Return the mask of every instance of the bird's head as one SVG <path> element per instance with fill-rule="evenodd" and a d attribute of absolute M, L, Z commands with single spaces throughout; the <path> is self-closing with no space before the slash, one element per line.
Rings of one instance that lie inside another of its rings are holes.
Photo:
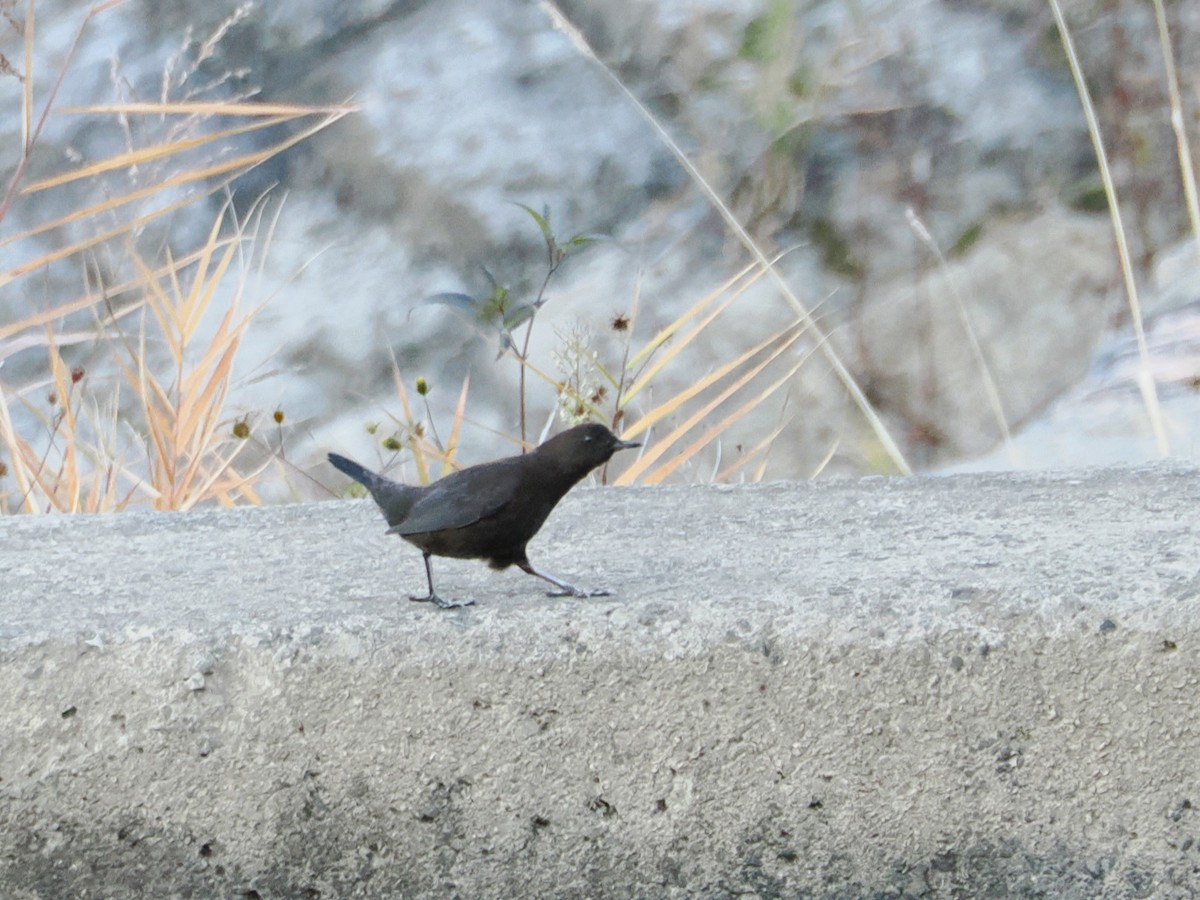
<path fill-rule="evenodd" d="M 642 445 L 638 442 L 621 440 L 606 427 L 596 422 L 576 426 L 551 438 L 539 447 L 536 452 L 540 458 L 551 460 L 564 470 L 579 473 L 579 478 L 606 462 L 619 450 L 636 448 Z"/>

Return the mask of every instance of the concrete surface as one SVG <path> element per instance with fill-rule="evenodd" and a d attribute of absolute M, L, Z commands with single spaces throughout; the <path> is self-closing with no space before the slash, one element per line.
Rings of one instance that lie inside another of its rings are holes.
<path fill-rule="evenodd" d="M 443 612 L 402 598 L 425 585 L 418 552 L 387 535 L 372 505 L 351 502 L 186 514 L 0 520 L 0 897 L 904 897 L 927 896 L 1185 897 L 1200 894 L 1200 548 L 1196 533 L 1200 471 L 1160 467 L 1085 473 L 573 492 L 530 548 L 535 564 L 615 594 L 594 600 L 546 599 L 534 578 L 466 562 L 438 562 L 439 586 L 447 596 L 476 596 L 478 607 Z"/>

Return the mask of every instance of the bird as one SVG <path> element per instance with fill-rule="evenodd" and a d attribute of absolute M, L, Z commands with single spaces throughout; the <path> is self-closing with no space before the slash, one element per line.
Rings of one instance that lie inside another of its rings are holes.
<path fill-rule="evenodd" d="M 328 453 L 328 460 L 334 467 L 365 487 L 383 513 L 390 534 L 396 534 L 422 551 L 428 583 L 427 596 L 410 595 L 410 601 L 430 602 L 443 609 L 474 605 L 474 600 L 445 600 L 435 592 L 430 556 L 486 560 L 491 568 L 501 570 L 513 565 L 557 587 L 548 596 L 606 596 L 608 591 L 586 591 L 532 567 L 525 548 L 563 496 L 592 470 L 607 462 L 617 451 L 641 447 L 639 442 L 622 440 L 602 424 L 590 423 L 575 426 L 553 437 L 530 452 L 464 468 L 426 486 L 405 486 L 336 453 Z"/>

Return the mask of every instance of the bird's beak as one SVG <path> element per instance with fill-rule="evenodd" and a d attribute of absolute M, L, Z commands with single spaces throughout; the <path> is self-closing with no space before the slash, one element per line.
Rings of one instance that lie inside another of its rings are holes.
<path fill-rule="evenodd" d="M 616 450 L 625 449 L 633 449 L 642 446 L 641 442 L 618 440 L 616 446 Z"/>

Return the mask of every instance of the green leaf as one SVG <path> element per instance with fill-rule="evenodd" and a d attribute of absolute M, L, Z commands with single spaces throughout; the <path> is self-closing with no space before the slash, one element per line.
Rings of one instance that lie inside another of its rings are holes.
<path fill-rule="evenodd" d="M 549 211 L 546 207 L 544 214 L 540 214 L 529 206 L 521 203 L 514 204 L 526 211 L 535 222 L 539 228 L 547 244 L 551 245 L 555 244 L 555 239 L 549 221 Z"/>
<path fill-rule="evenodd" d="M 503 320 L 508 304 L 509 293 L 507 288 L 494 282 L 492 293 L 480 303 L 480 317 L 486 321 L 497 319 Z"/>
<path fill-rule="evenodd" d="M 595 243 L 607 240 L 607 237 L 602 235 L 579 234 L 574 236 L 567 241 L 565 246 L 570 249 L 580 248 Z"/>
<path fill-rule="evenodd" d="M 762 14 L 749 22 L 745 27 L 738 53 L 741 58 L 756 62 L 768 62 L 777 58 L 784 41 L 785 31 L 792 27 L 795 12 L 793 0 L 769 0 Z"/>
<path fill-rule="evenodd" d="M 505 290 L 497 281 L 487 267 L 480 264 L 480 269 L 484 275 L 493 291 L 493 295 L 498 292 Z"/>
<path fill-rule="evenodd" d="M 487 338 L 493 337 L 497 331 L 503 331 L 505 318 L 510 314 L 503 299 L 508 293 L 502 288 L 497 288 L 490 297 L 480 299 L 463 293 L 447 292 L 435 294 L 420 300 L 417 306 L 439 305 L 444 306 L 464 321 L 478 333 Z"/>
<path fill-rule="evenodd" d="M 505 328 L 511 331 L 532 318 L 536 312 L 536 308 L 532 305 L 528 304 L 519 304 L 512 308 L 505 311 L 503 316 L 502 323 Z"/>
<path fill-rule="evenodd" d="M 1108 199 L 1104 187 L 1100 185 L 1090 185 L 1078 191 L 1073 197 L 1068 198 L 1069 206 L 1078 211 L 1092 213 L 1105 212 L 1108 208 Z"/>
<path fill-rule="evenodd" d="M 418 302 L 417 306 L 434 305 L 441 305 L 448 306 L 453 311 L 463 316 L 469 321 L 477 322 L 481 319 L 482 305 L 474 296 L 461 293 L 445 292 L 432 295 Z"/>
<path fill-rule="evenodd" d="M 982 235 L 984 227 L 982 222 L 977 222 L 970 225 L 962 232 L 948 251 L 947 256 L 954 257 L 965 255 L 978 241 Z"/>

